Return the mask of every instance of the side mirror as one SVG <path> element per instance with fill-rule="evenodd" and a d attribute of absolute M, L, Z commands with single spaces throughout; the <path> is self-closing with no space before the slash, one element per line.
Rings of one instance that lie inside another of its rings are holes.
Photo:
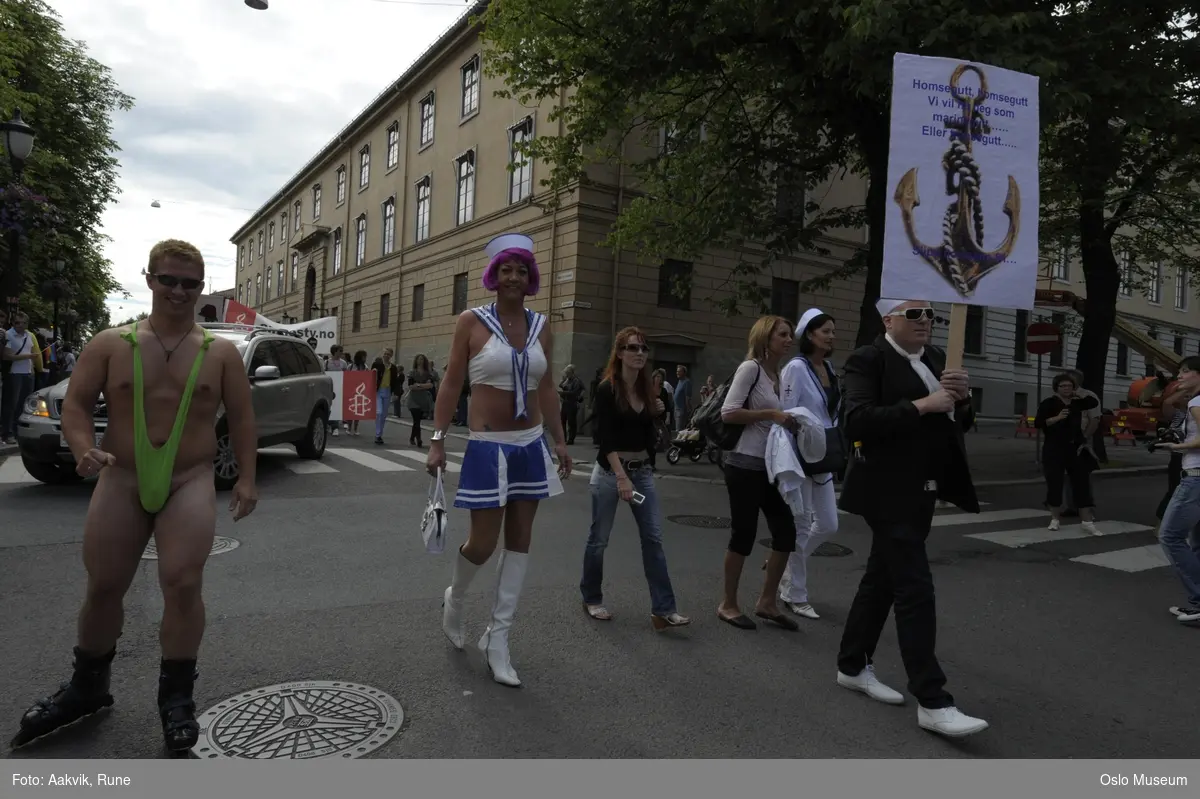
<path fill-rule="evenodd" d="M 280 371 L 277 366 L 269 365 L 264 365 L 257 368 L 254 373 L 253 379 L 258 380 L 274 380 L 280 378 Z"/>

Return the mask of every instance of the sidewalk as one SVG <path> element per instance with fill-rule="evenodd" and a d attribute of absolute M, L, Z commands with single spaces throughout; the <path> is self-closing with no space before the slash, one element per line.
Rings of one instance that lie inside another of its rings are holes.
<path fill-rule="evenodd" d="M 1037 442 L 1035 438 L 1023 436 L 1015 437 L 1013 423 L 987 421 L 966 435 L 968 458 L 976 487 L 1033 484 L 1041 484 L 1042 478 L 1036 458 Z M 1117 446 L 1106 440 L 1109 462 L 1094 473 L 1093 479 L 1110 479 L 1115 477 L 1165 473 L 1169 457 L 1167 452 L 1149 453 L 1143 445 L 1132 446 L 1126 441 Z M 695 464 L 684 458 L 676 465 L 668 464 L 665 452 L 657 455 L 657 470 L 661 477 L 723 485 L 722 472 L 705 458 Z M 596 451 L 589 435 L 580 435 L 575 444 L 568 448 L 575 465 L 589 467 L 594 462 Z M 451 427 L 448 436 L 465 440 L 464 428 Z M 398 424 L 403 421 L 393 416 L 388 419 Z"/>

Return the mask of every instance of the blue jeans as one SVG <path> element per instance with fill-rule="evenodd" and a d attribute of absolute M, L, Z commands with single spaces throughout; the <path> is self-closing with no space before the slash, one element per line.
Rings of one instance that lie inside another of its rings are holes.
<path fill-rule="evenodd" d="M 10 374 L 4 376 L 1 402 L 3 406 L 0 410 L 0 438 L 16 436 L 18 420 L 22 412 L 25 401 L 34 390 L 35 382 L 35 374 Z"/>
<path fill-rule="evenodd" d="M 1200 476 L 1183 476 L 1172 497 L 1163 516 L 1159 532 L 1159 541 L 1166 556 L 1174 567 L 1181 580 L 1188 595 L 1190 607 L 1200 607 L 1200 529 Z"/>
<path fill-rule="evenodd" d="M 376 411 L 375 434 L 377 439 L 381 439 L 386 426 L 392 393 L 390 388 L 382 388 L 377 391 L 376 404 Z"/>
<path fill-rule="evenodd" d="M 646 497 L 642 505 L 629 503 L 640 534 L 643 565 L 651 596 L 652 614 L 660 616 L 667 616 L 677 611 L 676 602 L 668 572 L 659 520 L 659 508 L 652 471 L 648 467 L 633 471 L 629 476 L 635 490 Z M 623 503 L 618 493 L 616 475 L 595 464 L 589 483 L 592 509 L 592 520 L 584 557 L 582 579 L 580 585 L 583 601 L 590 605 L 602 605 L 603 558 L 613 527 L 618 506 Z"/>

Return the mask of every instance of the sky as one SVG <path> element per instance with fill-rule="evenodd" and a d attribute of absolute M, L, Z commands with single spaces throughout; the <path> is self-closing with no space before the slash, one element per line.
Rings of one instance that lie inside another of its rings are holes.
<path fill-rule="evenodd" d="M 113 117 L 114 137 L 120 146 L 119 197 L 103 216 L 103 232 L 113 239 L 104 246 L 115 276 L 132 297 L 109 296 L 108 305 L 114 323 L 149 310 L 149 294 L 142 274 L 150 247 L 164 238 L 182 238 L 202 251 L 213 290 L 233 287 L 235 248 L 229 237 L 265 202 L 471 6 L 461 0 L 270 0 L 268 11 L 252 10 L 241 0 L 47 0 L 59 16 L 68 38 L 85 41 L 90 55 L 110 68 L 120 89 L 134 98 L 134 108 Z"/>

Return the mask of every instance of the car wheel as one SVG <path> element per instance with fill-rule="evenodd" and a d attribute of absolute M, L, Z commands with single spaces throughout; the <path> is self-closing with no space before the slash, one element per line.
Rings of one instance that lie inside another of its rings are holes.
<path fill-rule="evenodd" d="M 240 471 L 233 448 L 227 423 L 223 419 L 217 427 L 217 453 L 213 461 L 215 485 L 217 490 L 222 491 L 231 490 L 239 478 Z"/>
<path fill-rule="evenodd" d="M 305 437 L 294 443 L 300 458 L 318 460 L 322 458 L 326 448 L 328 429 L 327 417 L 319 408 L 314 410 L 307 428 Z"/>
<path fill-rule="evenodd" d="M 80 482 L 84 479 L 75 470 L 74 464 L 65 464 L 53 462 L 37 461 L 22 456 L 22 462 L 27 472 L 38 481 L 50 485 L 60 485 Z"/>

